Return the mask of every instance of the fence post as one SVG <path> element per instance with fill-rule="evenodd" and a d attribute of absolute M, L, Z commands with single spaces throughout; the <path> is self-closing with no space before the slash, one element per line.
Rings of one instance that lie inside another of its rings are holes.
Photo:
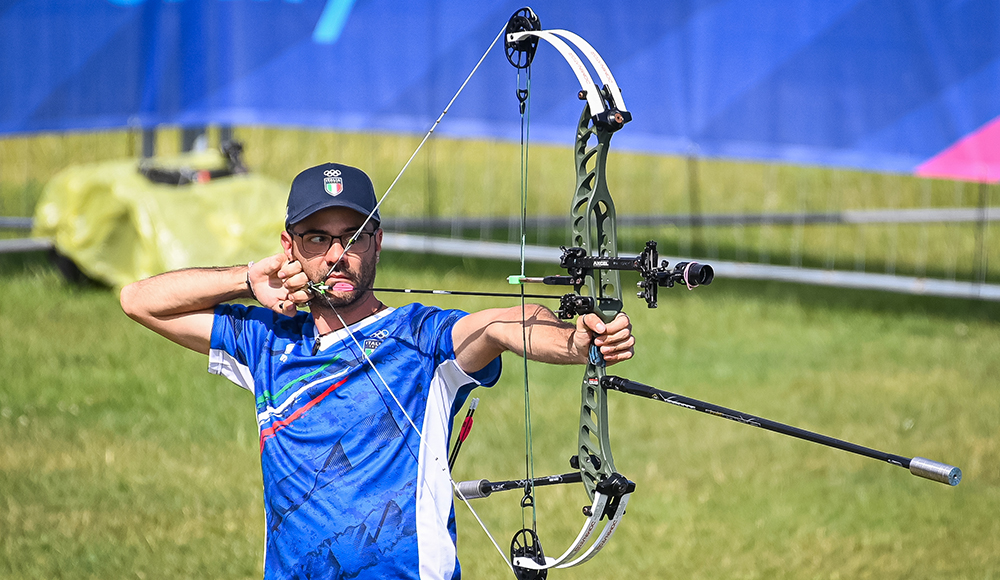
<path fill-rule="evenodd" d="M 695 253 L 699 253 L 703 252 L 703 244 L 701 224 L 701 217 L 699 177 L 699 166 L 697 154 L 693 152 L 687 156 L 688 182 L 689 212 L 690 240 L 691 252 Z"/>

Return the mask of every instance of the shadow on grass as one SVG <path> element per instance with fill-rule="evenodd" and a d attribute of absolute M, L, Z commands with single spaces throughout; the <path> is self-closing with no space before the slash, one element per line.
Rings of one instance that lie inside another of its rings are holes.
<path fill-rule="evenodd" d="M 39 277 L 45 278 L 54 277 L 61 279 L 64 287 L 70 290 L 78 290 L 111 291 L 110 287 L 83 274 L 71 260 L 51 250 L 0 254 L 0 280 L 8 280 L 16 278 Z"/>
<path fill-rule="evenodd" d="M 55 269 L 48 257 L 48 251 L 40 251 L 10 253 L 0 254 L 0 275 L 4 278 L 29 274 L 38 274 Z"/>

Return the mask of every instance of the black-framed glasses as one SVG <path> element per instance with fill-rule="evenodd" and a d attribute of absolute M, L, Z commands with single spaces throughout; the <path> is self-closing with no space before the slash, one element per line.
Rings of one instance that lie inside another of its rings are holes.
<path fill-rule="evenodd" d="M 320 231 L 308 231 L 304 233 L 299 233 L 289 230 L 287 231 L 291 236 L 300 238 L 302 250 L 305 254 L 312 256 L 326 254 L 336 240 L 342 248 L 348 248 L 346 253 L 359 254 L 367 252 L 370 248 L 375 231 L 359 231 L 351 244 L 353 233 L 346 233 L 336 236 Z"/>

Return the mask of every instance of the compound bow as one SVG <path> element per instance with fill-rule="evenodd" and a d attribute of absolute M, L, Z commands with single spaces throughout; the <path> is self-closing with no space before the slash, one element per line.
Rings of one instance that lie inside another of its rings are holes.
<path fill-rule="evenodd" d="M 514 12 L 503 33 L 507 58 L 518 70 L 530 67 L 540 40 L 546 41 L 568 62 L 581 86 L 578 97 L 586 102 L 577 127 L 575 145 L 576 187 L 570 209 L 573 247 L 563 248 L 561 266 L 568 274 L 535 278 L 522 275 L 509 277 L 512 284 L 537 283 L 572 286 L 574 291 L 561 297 L 557 315 L 563 319 L 593 313 L 608 323 L 623 308 L 619 271 L 636 271 L 640 277 L 638 297 L 644 299 L 650 309 L 657 306 L 658 288 L 684 284 L 690 289 L 713 282 L 713 267 L 695 262 L 680 262 L 670 269 L 668 261 L 659 261 L 656 241 L 649 241 L 639 256 L 618 256 L 615 207 L 606 180 L 606 165 L 611 137 L 633 118 L 605 61 L 589 43 L 572 32 L 556 29 L 542 30 L 539 19 L 529 7 Z M 607 402 L 608 389 L 662 401 L 888 462 L 908 469 L 915 475 L 956 486 L 961 479 L 959 468 L 917 457 L 912 458 L 886 453 L 665 391 L 607 374 L 599 350 L 593 346 L 580 388 L 582 394 L 577 453 L 569 460 L 574 472 L 566 474 L 498 482 L 478 480 L 453 483 L 456 496 L 465 501 L 489 496 L 494 492 L 517 489 L 525 490 L 522 506 L 534 506 L 532 491 L 535 486 L 582 483 L 591 504 L 582 511 L 587 518 L 578 536 L 558 558 L 545 557 L 535 527 L 518 530 L 512 538 L 509 565 L 520 580 L 545 578 L 549 569 L 574 567 L 591 559 L 607 544 L 621 521 L 635 484 L 616 471 L 610 444 Z M 489 53 L 488 49 L 460 89 L 432 126 L 367 219 L 373 215 Z M 586 58 L 601 82 L 596 84 L 578 52 Z M 517 89 L 523 115 L 528 89 Z M 309 287 L 318 295 L 324 295 L 327 288 L 314 284 Z M 402 290 L 408 292 L 451 292 Z"/>
<path fill-rule="evenodd" d="M 580 84 L 579 98 L 586 102 L 577 127 L 575 145 L 576 188 L 571 205 L 572 247 L 564 248 L 561 263 L 568 275 L 539 278 L 512 277 L 511 282 L 571 285 L 575 291 L 562 297 L 557 314 L 562 319 L 593 313 L 609 323 L 623 308 L 619 270 L 634 270 L 640 273 L 639 294 L 651 309 L 657 306 L 657 288 L 671 286 L 682 280 L 690 287 L 711 282 L 714 274 L 710 266 L 686 262 L 671 270 L 666 261 L 659 265 L 655 241 L 648 242 L 641 256 L 623 257 L 618 255 L 615 207 L 606 180 L 606 164 L 612 136 L 632 119 L 618 86 L 605 61 L 589 43 L 569 30 L 542 30 L 538 17 L 527 7 L 514 13 L 506 28 L 505 44 L 508 61 L 519 69 L 530 67 L 540 39 L 547 41 L 568 62 Z M 557 476 L 560 482 L 581 481 L 592 504 L 583 511 L 588 516 L 576 540 L 557 558 L 545 557 L 535 529 L 525 528 L 516 533 L 511 546 L 512 563 L 519 578 L 543 578 L 548 569 L 576 566 L 590 560 L 609 541 L 624 514 L 635 484 L 616 471 L 611 450 L 605 384 L 605 366 L 597 347 L 593 347 L 583 378 L 577 452 L 570 464 L 579 473 Z M 598 75 L 601 84 L 595 83 L 585 63 L 570 45 L 584 55 Z M 531 495 L 534 481 L 529 477 L 524 486 L 526 504 L 534 505 Z M 607 520 L 587 550 L 583 550 L 603 519 Z M 475 493 L 483 487 L 478 481 L 468 493 Z"/>
<path fill-rule="evenodd" d="M 615 207 L 607 185 L 606 166 L 611 137 L 632 119 L 618 86 L 605 61 L 589 43 L 570 31 L 554 29 L 542 30 L 537 16 L 527 7 L 514 13 L 506 28 L 505 45 L 509 62 L 519 69 L 531 66 L 539 40 L 545 40 L 567 60 L 580 84 L 579 98 L 586 102 L 577 127 L 575 144 L 576 188 L 571 205 L 572 247 L 564 248 L 561 263 L 569 275 L 539 278 L 511 277 L 513 283 L 571 284 L 575 291 L 562 297 L 558 314 L 561 319 L 594 312 L 607 323 L 623 309 L 619 272 L 625 270 L 639 272 L 638 295 L 651 308 L 656 308 L 658 288 L 683 283 L 690 289 L 711 283 L 715 275 L 711 266 L 683 261 L 671 269 L 667 261 L 658 264 L 657 243 L 649 240 L 640 256 L 624 257 L 618 255 Z M 511 543 L 511 561 L 518 579 L 545 578 L 548 569 L 573 567 L 588 561 L 607 544 L 623 516 L 635 484 L 616 471 L 611 450 L 606 392 L 613 390 L 662 401 L 889 462 L 908 469 L 916 475 L 956 486 L 962 477 L 958 468 L 921 458 L 908 458 L 878 451 L 664 391 L 625 379 L 607 375 L 599 351 L 593 347 L 583 378 L 577 453 L 570 462 L 576 473 L 506 482 L 472 481 L 458 484 L 458 493 L 466 498 L 487 496 L 496 491 L 524 488 L 527 500 L 533 505 L 531 495 L 533 486 L 582 482 L 592 504 L 583 511 L 587 517 L 580 534 L 558 558 L 545 557 L 535 528 L 518 530 Z M 571 45 L 588 60 L 601 82 L 596 84 L 585 64 Z M 606 522 L 588 548 L 584 550 L 603 518 Z M 522 102 L 527 95 L 519 91 Z"/>

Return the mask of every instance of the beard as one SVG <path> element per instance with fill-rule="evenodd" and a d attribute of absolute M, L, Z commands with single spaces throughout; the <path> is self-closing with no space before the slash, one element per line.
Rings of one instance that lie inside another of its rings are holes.
<path fill-rule="evenodd" d="M 343 262 L 337 266 L 335 272 L 345 276 L 346 280 L 353 284 L 354 289 L 347 291 L 339 291 L 328 288 L 324 294 L 314 297 L 309 303 L 311 308 L 319 307 L 331 309 L 350 306 L 361 300 L 366 294 L 371 292 L 376 273 L 375 260 L 365 259 L 357 269 L 350 269 L 345 267 Z M 325 273 L 316 277 L 309 277 L 317 284 L 324 286 L 327 282 Z"/>

